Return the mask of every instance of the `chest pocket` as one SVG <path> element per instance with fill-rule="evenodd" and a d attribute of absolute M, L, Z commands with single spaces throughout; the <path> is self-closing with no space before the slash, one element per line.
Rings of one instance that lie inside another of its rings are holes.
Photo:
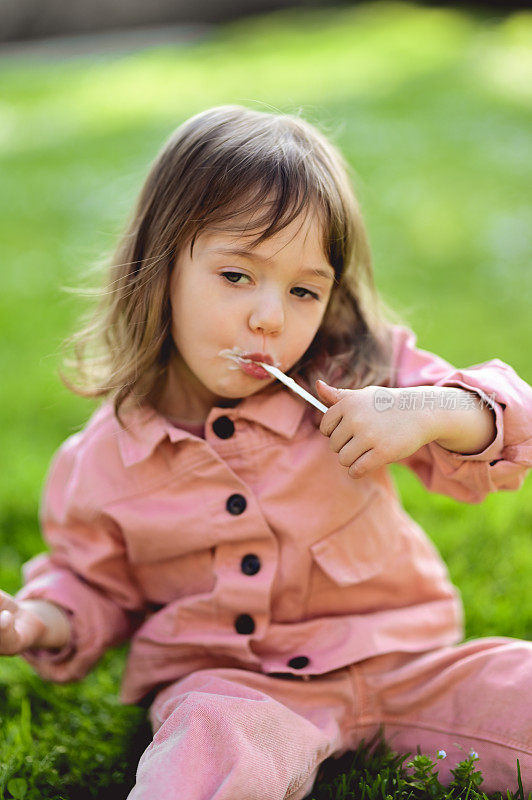
<path fill-rule="evenodd" d="M 399 534 L 401 518 L 397 508 L 397 501 L 378 485 L 373 485 L 371 493 L 364 505 L 351 520 L 310 547 L 313 560 L 327 576 L 340 586 L 348 586 L 365 581 L 382 572 L 398 548 L 401 538 Z"/>

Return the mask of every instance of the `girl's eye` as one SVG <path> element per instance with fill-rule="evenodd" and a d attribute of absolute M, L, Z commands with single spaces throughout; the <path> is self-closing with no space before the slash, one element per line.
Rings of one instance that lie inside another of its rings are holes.
<path fill-rule="evenodd" d="M 229 282 L 233 283 L 237 283 L 237 282 L 241 277 L 246 278 L 249 276 L 242 274 L 244 273 L 232 272 L 224 272 L 220 274 L 222 274 L 224 278 L 226 278 Z"/>
<path fill-rule="evenodd" d="M 241 278 L 248 278 L 250 277 L 242 273 L 231 271 L 226 271 L 220 274 L 228 281 L 233 284 L 237 284 Z M 291 291 L 295 293 L 300 292 L 304 294 L 296 294 L 297 297 L 304 298 L 308 295 L 310 297 L 316 300 L 320 299 L 318 295 L 314 292 L 303 287 L 296 287 Z"/>
<path fill-rule="evenodd" d="M 295 292 L 300 291 L 306 293 L 306 294 L 314 299 L 318 300 L 320 299 L 318 295 L 310 290 L 306 289 L 303 287 L 296 287 L 291 291 Z M 306 295 L 304 294 L 302 295 L 297 295 L 295 296 L 301 297 L 305 297 Z"/>

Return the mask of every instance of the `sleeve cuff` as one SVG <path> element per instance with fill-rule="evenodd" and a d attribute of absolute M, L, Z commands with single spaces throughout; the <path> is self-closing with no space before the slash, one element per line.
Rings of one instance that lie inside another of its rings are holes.
<path fill-rule="evenodd" d="M 69 644 L 57 651 L 41 648 L 29 649 L 20 654 L 30 663 L 43 678 L 57 682 L 76 681 L 82 679 L 108 648 L 127 638 L 130 626 L 127 616 L 116 604 L 96 591 L 70 571 L 50 564 L 49 554 L 41 554 L 24 566 L 24 574 L 31 579 L 16 595 L 18 600 L 40 599 L 54 603 L 62 608 L 70 618 L 72 637 Z M 44 569 L 46 565 L 53 568 L 49 571 Z"/>
<path fill-rule="evenodd" d="M 463 454 L 448 450 L 435 442 L 430 443 L 429 447 L 437 448 L 447 454 L 452 459 L 456 461 L 477 461 L 490 462 L 490 466 L 494 465 L 497 461 L 502 459 L 502 453 L 504 445 L 504 432 L 503 413 L 504 405 L 496 401 L 493 395 L 488 395 L 480 388 L 467 383 L 465 381 L 457 379 L 449 379 L 437 383 L 438 386 L 447 387 L 461 388 L 474 393 L 480 397 L 484 405 L 488 406 L 493 412 L 495 416 L 496 433 L 495 437 L 491 443 L 479 453 L 469 454 Z"/>

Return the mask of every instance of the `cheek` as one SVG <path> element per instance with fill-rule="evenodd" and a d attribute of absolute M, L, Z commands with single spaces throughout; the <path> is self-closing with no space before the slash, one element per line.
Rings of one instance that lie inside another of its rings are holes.
<path fill-rule="evenodd" d="M 174 309 L 172 317 L 172 330 L 173 338 L 177 348 L 182 354 L 186 354 L 193 350 L 198 341 L 198 337 L 201 333 L 201 315 L 195 312 L 191 307 L 185 308 L 178 307 Z"/>
<path fill-rule="evenodd" d="M 305 350 L 310 345 L 319 329 L 324 316 L 324 311 L 319 307 L 313 314 L 309 314 L 305 326 L 301 325 L 298 339 L 302 343 L 304 343 Z"/>
<path fill-rule="evenodd" d="M 236 316 L 219 304 L 206 302 L 196 303 L 190 302 L 174 309 L 173 315 L 172 330 L 174 340 L 178 349 L 187 357 L 195 357 L 200 353 L 206 353 L 205 348 L 229 347 L 235 344 L 234 340 L 236 336 L 235 325 Z"/>
<path fill-rule="evenodd" d="M 285 352 L 291 366 L 303 356 L 313 340 L 319 327 L 319 321 L 322 317 L 318 317 L 318 320 L 313 320 L 311 324 L 308 319 L 303 325 L 300 318 L 293 326 L 286 330 L 286 350 Z"/>
<path fill-rule="evenodd" d="M 180 338 L 199 331 L 209 323 L 212 307 L 216 305 L 207 298 L 200 285 L 191 284 L 186 280 L 187 276 L 183 276 L 182 280 L 176 283 L 172 296 L 172 320 L 174 335 Z"/>

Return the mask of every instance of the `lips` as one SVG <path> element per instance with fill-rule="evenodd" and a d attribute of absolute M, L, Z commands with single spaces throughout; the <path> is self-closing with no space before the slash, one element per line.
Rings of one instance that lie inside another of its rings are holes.
<path fill-rule="evenodd" d="M 244 353 L 240 356 L 251 361 L 259 362 L 263 362 L 268 364 L 274 367 L 274 363 L 272 358 L 269 354 L 259 353 Z"/>
<path fill-rule="evenodd" d="M 271 355 L 260 353 L 244 353 L 239 358 L 240 367 L 242 371 L 254 378 L 264 380 L 270 378 L 269 374 L 258 362 L 263 362 L 273 365 L 273 361 Z"/>
<path fill-rule="evenodd" d="M 230 359 L 238 364 L 238 367 L 229 367 L 229 369 L 239 369 L 253 378 L 264 380 L 271 378 L 269 374 L 258 362 L 263 362 L 275 366 L 280 366 L 280 363 L 275 363 L 272 356 L 266 353 L 254 352 L 249 353 L 241 351 L 240 348 L 235 347 L 230 350 L 226 349 L 219 352 L 219 356 Z"/>

